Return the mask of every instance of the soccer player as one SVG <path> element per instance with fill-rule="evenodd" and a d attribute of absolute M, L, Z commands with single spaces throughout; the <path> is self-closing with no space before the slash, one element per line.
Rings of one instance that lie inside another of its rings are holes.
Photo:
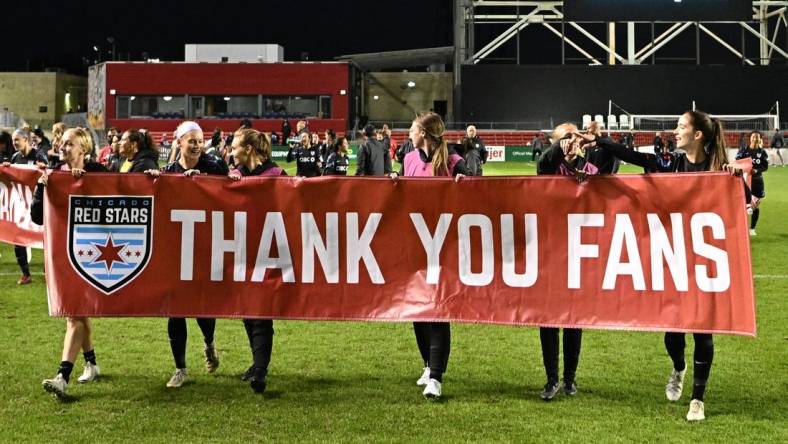
<path fill-rule="evenodd" d="M 318 146 L 313 146 L 311 135 L 307 132 L 301 132 L 299 136 L 300 138 L 300 144 L 290 148 L 286 159 L 288 163 L 294 160 L 297 162 L 297 176 L 306 177 L 314 177 L 320 175 L 322 164 L 320 157 L 320 150 Z"/>
<path fill-rule="evenodd" d="M 43 388 L 61 398 L 66 397 L 67 389 L 78 351 L 82 350 L 85 363 L 83 373 L 78 379 L 78 383 L 87 383 L 96 380 L 101 372 L 97 363 L 92 338 L 92 327 L 88 317 L 68 317 L 67 322 L 61 361 L 56 374 L 52 379 L 46 379 L 42 382 Z M 57 168 L 63 171 L 70 171 L 75 178 L 79 178 L 87 172 L 107 172 L 106 168 L 101 164 L 85 160 L 93 148 L 92 140 L 89 132 L 81 128 L 73 128 L 65 131 L 62 137 L 61 150 L 63 163 Z M 31 206 L 31 218 L 35 224 L 43 225 L 43 196 L 48 177 L 46 173 L 40 177 Z"/>
<path fill-rule="evenodd" d="M 334 145 L 328 148 L 328 153 L 325 166 L 323 173 L 325 175 L 337 175 L 346 176 L 349 162 L 348 158 L 349 148 L 349 143 L 345 137 L 338 137 Z"/>
<path fill-rule="evenodd" d="M 11 157 L 9 161 L 4 162 L 2 166 L 8 166 L 12 164 L 25 165 L 35 165 L 41 167 L 45 167 L 48 161 L 45 152 L 34 149 L 30 142 L 31 134 L 23 128 L 19 128 L 14 131 L 12 135 L 12 144 L 16 151 Z M 32 278 L 29 269 L 29 265 L 27 251 L 27 247 L 16 245 L 14 248 L 16 259 L 21 271 L 21 275 L 17 282 L 18 285 L 26 285 L 32 283 Z"/>
<path fill-rule="evenodd" d="M 579 156 L 582 138 L 572 134 L 577 132 L 577 127 L 570 123 L 564 123 L 555 128 L 551 137 L 553 144 L 544 151 L 537 162 L 537 175 L 575 175 L 580 179 L 584 178 L 584 171 L 598 172 L 598 167 L 592 163 L 590 157 L 604 167 L 608 173 L 612 172 L 613 162 L 613 156 L 599 149 L 591 148 L 586 151 L 586 157 Z M 559 382 L 559 328 L 540 327 L 540 339 L 543 360 L 547 381 L 539 397 L 546 401 L 552 400 L 561 390 Z M 563 390 L 566 395 L 573 396 L 577 393 L 576 376 L 582 341 L 582 329 L 563 328 Z M 590 133 L 596 137 L 599 133 L 592 128 Z"/>
<path fill-rule="evenodd" d="M 746 146 L 737 152 L 736 159 L 743 159 L 748 157 L 752 159 L 751 196 L 752 213 L 749 234 L 753 236 L 757 235 L 756 228 L 760 213 L 759 205 L 765 196 L 765 187 L 762 173 L 768 169 L 769 164 L 768 160 L 769 156 L 763 146 L 763 142 L 761 134 L 756 131 L 752 131 L 749 136 L 749 146 Z"/>
<path fill-rule="evenodd" d="M 252 129 L 239 129 L 235 134 L 232 144 L 232 151 L 236 164 L 236 169 L 229 173 L 229 177 L 233 180 L 239 180 L 243 177 L 250 176 L 287 176 L 286 172 L 270 159 L 271 155 L 271 145 L 266 135 Z M 244 319 L 244 324 L 252 353 L 253 364 L 245 373 L 241 380 L 248 380 L 253 391 L 257 393 L 264 393 L 266 386 L 266 378 L 272 352 L 274 330 L 272 319 Z"/>
<path fill-rule="evenodd" d="M 680 118 L 674 131 L 677 147 L 682 150 L 663 156 L 631 151 L 609 139 L 584 135 L 589 144 L 600 146 L 625 162 L 643 167 L 647 173 L 658 172 L 668 172 L 681 173 L 725 170 L 734 173 L 740 173 L 740 169 L 733 165 L 728 165 L 723 128 L 720 121 L 701 111 L 687 111 Z M 694 365 L 692 398 L 686 417 L 688 421 L 699 421 L 705 419 L 704 397 L 714 355 L 713 338 L 711 334 L 694 333 Z M 685 355 L 685 333 L 667 332 L 664 338 L 666 349 L 673 362 L 673 367 L 666 386 L 666 397 L 671 401 L 678 401 L 682 395 L 684 378 L 686 370 Z"/>
<path fill-rule="evenodd" d="M 415 150 L 404 156 L 404 176 L 425 176 L 448 177 L 455 176 L 455 182 L 469 173 L 461 156 L 455 152 L 449 151 L 446 140 L 444 139 L 445 127 L 441 118 L 437 113 L 430 112 L 421 115 L 414 120 L 409 132 Z M 427 398 L 439 398 L 442 393 L 443 375 L 447 368 L 451 342 L 450 327 L 449 322 L 413 322 L 417 344 L 424 364 L 423 373 L 417 381 L 417 386 L 424 386 L 423 395 Z M 396 180 L 398 173 L 391 172 L 389 176 Z"/>
<path fill-rule="evenodd" d="M 187 177 L 197 174 L 227 175 L 227 171 L 211 156 L 204 153 L 204 136 L 201 127 L 193 121 L 184 121 L 178 126 L 173 143 L 178 145 L 180 153 L 178 160 L 169 164 L 164 168 L 164 172 L 179 173 Z M 186 362 L 187 326 L 185 318 L 168 318 L 168 334 L 176 370 L 165 386 L 169 388 L 180 388 L 188 379 L 188 374 Z M 203 335 L 205 363 L 206 370 L 210 373 L 214 373 L 220 365 L 214 342 L 214 335 L 216 322 L 215 318 L 196 318 L 198 325 Z M 161 175 L 157 167 L 145 171 L 145 173 L 155 177 Z"/>

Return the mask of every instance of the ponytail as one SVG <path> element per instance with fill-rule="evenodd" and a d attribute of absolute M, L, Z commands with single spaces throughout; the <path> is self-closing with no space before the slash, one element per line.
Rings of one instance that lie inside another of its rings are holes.
<path fill-rule="evenodd" d="M 449 176 L 453 173 L 448 169 L 448 145 L 444 138 L 445 127 L 440 115 L 433 112 L 418 115 L 415 121 L 424 131 L 429 147 L 429 152 L 432 156 L 432 168 L 433 176 Z"/>
<path fill-rule="evenodd" d="M 702 132 L 705 153 L 709 158 L 709 171 L 722 171 L 724 165 L 728 163 L 727 153 L 722 122 L 717 118 L 712 117 L 702 111 L 693 110 L 685 112 L 690 116 L 691 123 L 694 129 Z"/>

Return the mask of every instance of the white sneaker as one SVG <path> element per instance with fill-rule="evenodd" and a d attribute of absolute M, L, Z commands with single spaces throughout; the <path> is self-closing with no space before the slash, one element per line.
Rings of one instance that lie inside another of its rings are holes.
<path fill-rule="evenodd" d="M 705 413 L 704 402 L 696 399 L 693 399 L 690 403 L 689 410 L 686 417 L 687 421 L 698 421 L 705 420 Z"/>
<path fill-rule="evenodd" d="M 678 401 L 682 395 L 683 387 L 683 382 L 684 376 L 686 372 L 686 367 L 684 371 L 678 372 L 674 369 L 673 369 L 666 387 L 665 391 L 667 399 L 671 401 Z"/>
<path fill-rule="evenodd" d="M 100 374 L 100 370 L 98 365 L 94 365 L 86 362 L 83 373 L 78 379 L 78 383 L 84 383 L 91 382 L 97 380 Z"/>
<path fill-rule="evenodd" d="M 434 379 L 429 379 L 423 392 L 423 396 L 427 398 L 434 399 L 441 397 L 442 387 L 442 383 Z"/>
<path fill-rule="evenodd" d="M 177 369 L 171 378 L 166 385 L 169 388 L 178 388 L 182 386 L 188 379 L 187 369 Z"/>
<path fill-rule="evenodd" d="M 752 236 L 757 236 L 757 234 L 755 229 L 749 229 L 749 235 Z"/>
<path fill-rule="evenodd" d="M 422 374 L 415 384 L 418 386 L 425 386 L 429 383 L 430 379 L 430 369 L 429 367 L 425 367 Z"/>
<path fill-rule="evenodd" d="M 51 379 L 47 379 L 43 380 L 42 385 L 45 391 L 52 393 L 61 398 L 66 396 L 66 392 L 68 384 L 64 378 L 59 372 L 55 377 Z"/>

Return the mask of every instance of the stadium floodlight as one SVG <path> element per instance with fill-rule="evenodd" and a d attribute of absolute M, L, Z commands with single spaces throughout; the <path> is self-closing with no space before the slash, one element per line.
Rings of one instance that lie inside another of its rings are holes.
<path fill-rule="evenodd" d="M 128 99 L 131 101 L 134 101 L 136 98 L 136 96 L 132 96 Z"/>
<path fill-rule="evenodd" d="M 163 99 L 164 101 L 168 102 L 172 100 L 172 96 L 164 96 Z"/>
<path fill-rule="evenodd" d="M 415 81 L 411 81 L 413 80 L 407 82 L 407 87 L 410 88 L 414 88 L 416 85 Z"/>
<path fill-rule="evenodd" d="M 378 95 L 374 95 L 373 98 L 373 100 L 379 100 L 379 96 Z"/>
<path fill-rule="evenodd" d="M 231 97 L 227 96 L 223 97 L 223 100 L 226 101 L 230 101 L 231 99 Z"/>

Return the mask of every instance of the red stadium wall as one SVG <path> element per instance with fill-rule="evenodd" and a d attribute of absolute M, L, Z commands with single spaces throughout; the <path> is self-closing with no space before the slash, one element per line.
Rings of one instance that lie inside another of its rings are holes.
<path fill-rule="evenodd" d="M 331 119 L 308 119 L 309 128 L 314 131 L 322 131 L 329 128 L 342 132 L 347 126 L 349 115 L 349 65 L 344 63 L 285 63 L 263 64 L 225 63 L 139 63 L 111 62 L 106 64 L 106 113 L 108 125 L 124 129 L 132 127 L 146 128 L 152 131 L 173 131 L 181 119 L 156 119 L 152 118 L 116 119 L 116 96 L 141 95 L 331 95 Z M 205 131 L 218 127 L 226 131 L 238 129 L 240 119 L 205 118 L 198 121 Z M 281 132 L 282 119 L 251 119 L 256 130 Z M 296 122 L 291 119 L 291 125 L 294 131 Z M 345 90 L 347 94 L 341 95 L 340 90 Z M 115 95 L 109 93 L 114 89 Z"/>

